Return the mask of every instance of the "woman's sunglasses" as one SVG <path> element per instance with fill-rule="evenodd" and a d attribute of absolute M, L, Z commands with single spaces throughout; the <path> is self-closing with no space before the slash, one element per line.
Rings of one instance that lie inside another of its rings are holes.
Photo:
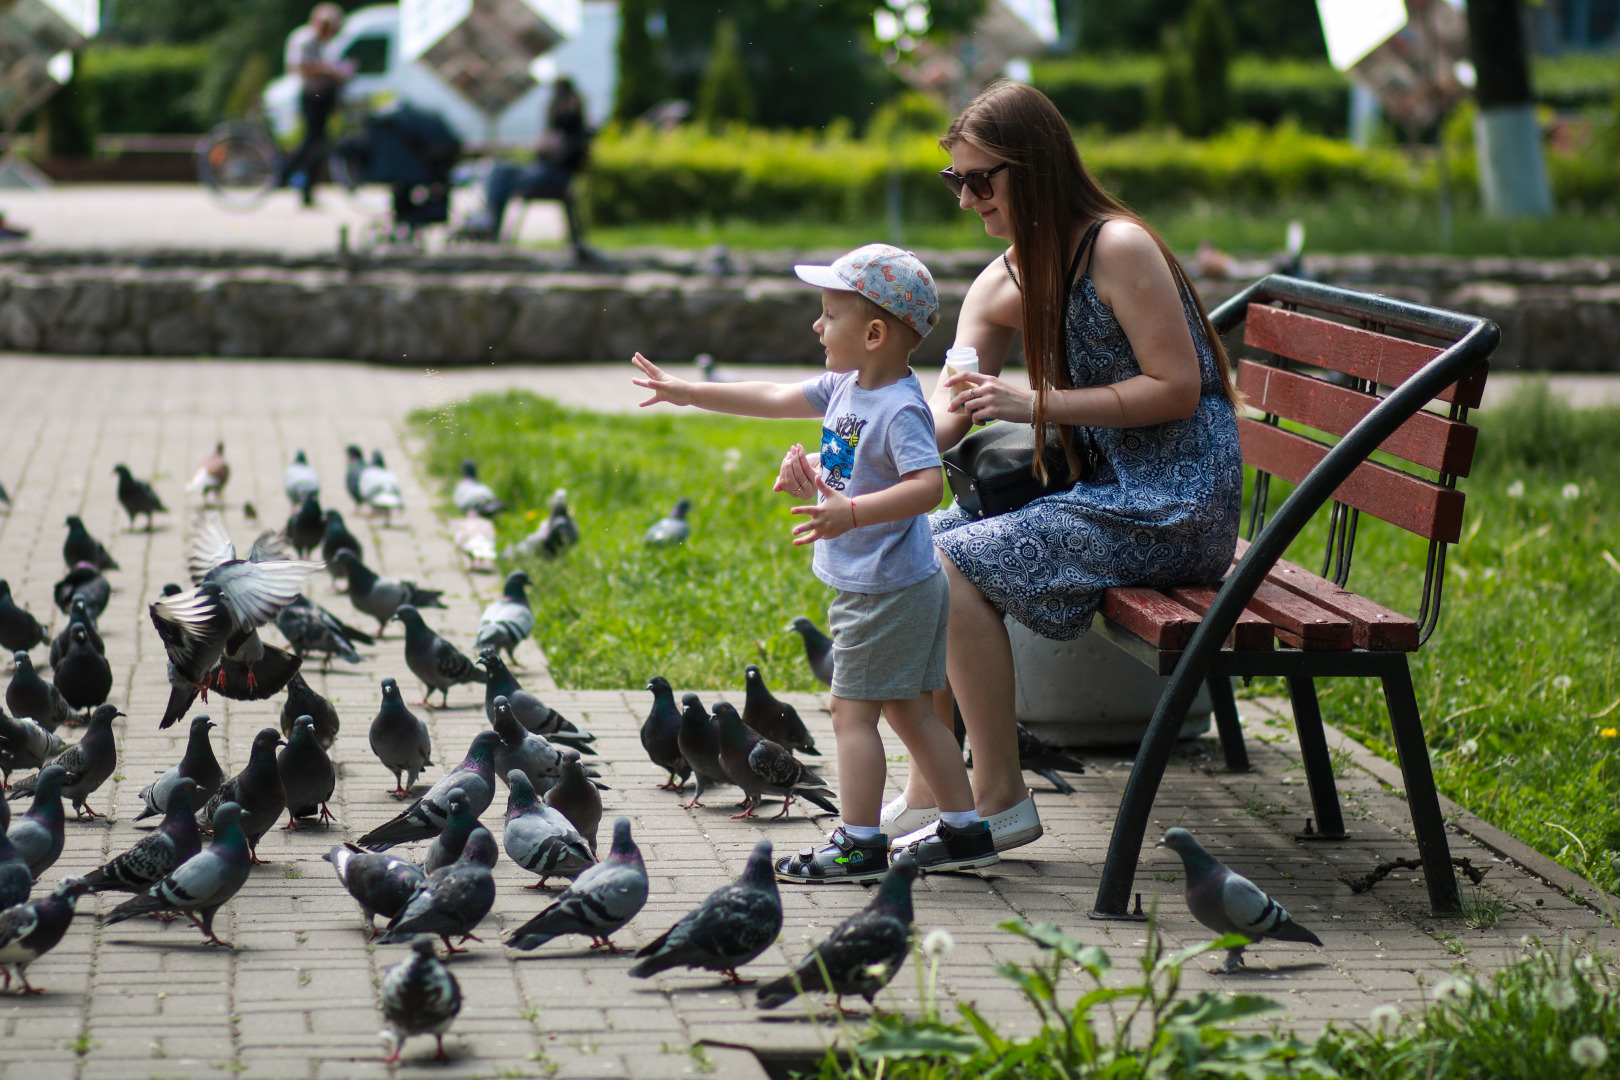
<path fill-rule="evenodd" d="M 991 177 L 1008 167 L 1008 162 L 1003 162 L 989 169 L 970 171 L 964 174 L 958 174 L 951 167 L 941 170 L 940 175 L 953 196 L 959 197 L 965 185 L 979 199 L 990 199 L 993 195 Z"/>

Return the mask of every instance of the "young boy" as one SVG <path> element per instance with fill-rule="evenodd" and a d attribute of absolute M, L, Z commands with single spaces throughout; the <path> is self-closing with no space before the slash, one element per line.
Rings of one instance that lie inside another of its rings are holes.
<path fill-rule="evenodd" d="M 832 703 L 844 822 L 829 834 L 830 844 L 777 860 L 776 877 L 788 882 L 865 884 L 881 879 L 889 864 L 889 842 L 879 826 L 886 757 L 877 724 L 881 714 L 900 738 L 940 802 L 939 830 L 894 855 L 925 870 L 975 869 L 998 861 L 988 826 L 977 813 L 959 749 L 948 729 L 932 715 L 930 692 L 944 687 L 948 587 L 925 515 L 940 504 L 943 481 L 931 414 L 908 362 L 911 354 L 938 320 L 938 300 L 931 276 L 915 254 L 875 243 L 850 252 L 829 266 L 796 266 L 799 278 L 822 289 L 823 311 L 813 326 L 825 348 L 828 373 L 800 384 L 687 382 L 666 374 L 638 353 L 633 360 L 645 376 L 633 382 L 654 392 L 643 406 L 663 401 L 745 416 L 824 419 L 820 454 L 808 455 L 796 444 L 784 457 L 775 489 L 815 503 L 792 510 L 807 519 L 793 528 L 794 545 L 816 543 L 812 570 L 838 592 L 829 608 L 834 660 Z"/>

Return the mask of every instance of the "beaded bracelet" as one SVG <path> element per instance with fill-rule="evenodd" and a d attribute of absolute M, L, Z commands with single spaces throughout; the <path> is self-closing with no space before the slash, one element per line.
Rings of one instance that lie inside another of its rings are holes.
<path fill-rule="evenodd" d="M 1036 413 L 1038 398 L 1038 392 L 1032 395 L 1028 422 L 1033 427 L 1036 423 Z"/>

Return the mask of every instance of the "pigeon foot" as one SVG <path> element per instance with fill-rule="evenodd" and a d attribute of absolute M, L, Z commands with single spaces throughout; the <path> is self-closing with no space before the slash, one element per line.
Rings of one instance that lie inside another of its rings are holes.
<path fill-rule="evenodd" d="M 318 819 L 324 823 L 335 824 L 337 819 L 330 811 L 326 803 L 322 802 Z"/>
<path fill-rule="evenodd" d="M 547 889 L 548 887 L 545 878 L 539 878 L 536 882 L 525 887 L 526 889 L 533 890 Z"/>
<path fill-rule="evenodd" d="M 725 985 L 742 986 L 753 985 L 758 981 L 751 979 L 744 979 L 734 969 L 723 969 L 720 973 L 725 976 Z"/>
<path fill-rule="evenodd" d="M 688 802 L 681 804 L 681 809 L 690 809 L 702 807 L 702 805 L 695 796 L 694 799 Z"/>
<path fill-rule="evenodd" d="M 86 816 L 92 819 L 103 816 L 96 812 L 87 804 L 83 804 L 82 807 L 76 805 L 75 810 L 76 820 L 81 820 Z"/>
<path fill-rule="evenodd" d="M 302 831 L 297 823 L 296 817 L 291 815 L 289 810 L 290 817 L 289 822 L 282 827 L 283 831 Z"/>

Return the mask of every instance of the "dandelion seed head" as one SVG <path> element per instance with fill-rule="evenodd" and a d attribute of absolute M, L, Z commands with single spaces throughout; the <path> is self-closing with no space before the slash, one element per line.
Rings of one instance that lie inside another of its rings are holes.
<path fill-rule="evenodd" d="M 1561 497 L 1567 501 L 1571 501 L 1578 498 L 1581 493 L 1580 487 L 1574 483 L 1566 483 L 1561 490 Z"/>
<path fill-rule="evenodd" d="M 1567 981 L 1560 980 L 1549 985 L 1546 990 L 1545 999 L 1548 1005 L 1555 1011 L 1562 1012 L 1574 1006 L 1578 1001 L 1578 995 L 1574 986 Z"/>
<path fill-rule="evenodd" d="M 1460 1004 L 1467 1002 L 1472 996 L 1474 992 L 1473 984 L 1469 980 L 1458 978 L 1448 978 L 1437 984 L 1435 990 L 1434 995 L 1436 1002 Z"/>
<path fill-rule="evenodd" d="M 935 928 L 926 935 L 922 943 L 922 952 L 931 959 L 939 959 L 949 954 L 954 948 L 954 939 L 948 931 L 942 928 Z"/>
<path fill-rule="evenodd" d="M 1519 499 L 1523 497 L 1525 493 L 1525 486 L 1522 480 L 1515 480 L 1506 488 L 1506 494 L 1511 498 Z"/>
<path fill-rule="evenodd" d="M 1571 688 L 1573 681 L 1569 675 L 1565 674 L 1561 674 L 1552 678 L 1552 684 L 1553 688 L 1561 692 L 1567 691 Z"/>
<path fill-rule="evenodd" d="M 1391 1004 L 1381 1004 L 1373 1008 L 1369 1014 L 1369 1022 L 1372 1028 L 1381 1035 L 1390 1033 L 1399 1025 L 1401 1014 L 1399 1008 Z"/>
<path fill-rule="evenodd" d="M 1608 1048 L 1600 1037 L 1592 1035 L 1586 1035 L 1573 1040 L 1570 1046 L 1570 1055 L 1573 1062 L 1579 1067 L 1594 1069 L 1601 1067 L 1608 1059 Z"/>
<path fill-rule="evenodd" d="M 1474 756 L 1478 751 L 1478 745 L 1477 740 L 1470 738 L 1461 743 L 1458 748 L 1459 752 L 1462 756 L 1469 757 Z"/>

